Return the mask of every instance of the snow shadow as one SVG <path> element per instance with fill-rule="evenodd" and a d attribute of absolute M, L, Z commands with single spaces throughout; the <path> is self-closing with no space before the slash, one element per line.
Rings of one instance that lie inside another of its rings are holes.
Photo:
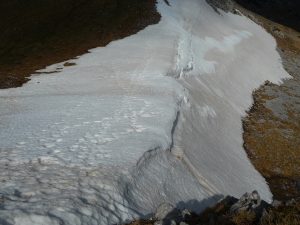
<path fill-rule="evenodd" d="M 208 207 L 210 207 L 214 205 L 218 202 L 224 198 L 224 195 L 218 194 L 207 198 L 200 201 L 196 199 L 192 199 L 187 201 L 181 201 L 176 204 L 176 208 L 181 210 L 186 209 L 190 210 L 194 212 L 200 212 L 204 210 Z"/>

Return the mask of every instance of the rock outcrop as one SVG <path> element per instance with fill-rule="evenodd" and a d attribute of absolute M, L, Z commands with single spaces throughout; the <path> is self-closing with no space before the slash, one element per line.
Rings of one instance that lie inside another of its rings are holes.
<path fill-rule="evenodd" d="M 187 210 L 180 210 L 168 203 L 164 203 L 158 207 L 154 216 L 150 220 L 136 221 L 129 225 L 209 225 L 264 225 L 277 224 L 300 225 L 300 210 L 299 199 L 294 199 L 287 202 L 283 202 L 274 200 L 272 204 L 267 203 L 261 199 L 259 194 L 256 190 L 251 193 L 245 193 L 240 199 L 230 196 L 228 196 L 211 208 L 209 208 L 200 214 L 197 214 Z"/>

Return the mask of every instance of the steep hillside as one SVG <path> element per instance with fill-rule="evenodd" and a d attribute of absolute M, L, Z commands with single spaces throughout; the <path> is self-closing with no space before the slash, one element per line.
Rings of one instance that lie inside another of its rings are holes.
<path fill-rule="evenodd" d="M 26 1 L 14 0 L 0 2 L 0 88 L 6 88 L 19 86 L 26 81 L 28 76 L 38 69 L 44 68 L 45 66 L 72 58 L 84 53 L 89 49 L 99 46 L 103 46 L 116 39 L 122 38 L 131 34 L 135 33 L 150 24 L 158 22 L 160 17 L 155 8 L 155 0 L 145 0 L 141 1 L 137 0 L 59 0 L 55 1 L 49 0 L 30 0 Z"/>
<path fill-rule="evenodd" d="M 156 4 L 161 17 L 160 23 L 148 27 L 135 35 L 113 42 L 104 47 L 96 48 L 76 59 L 61 62 L 48 67 L 22 87 L 13 89 L 0 90 L 0 170 L 0 221 L 7 224 L 43 224 L 88 225 L 99 224 L 104 225 L 119 224 L 135 218 L 145 217 L 165 201 L 177 207 L 200 211 L 228 195 L 239 197 L 246 192 L 256 189 L 264 200 L 271 202 L 272 196 L 265 179 L 255 170 L 243 148 L 242 125 L 241 119 L 252 104 L 252 92 L 267 80 L 279 84 L 282 78 L 290 77 L 282 67 L 275 40 L 266 31 L 246 17 L 223 12 L 218 13 L 203 0 L 161 0 Z"/>

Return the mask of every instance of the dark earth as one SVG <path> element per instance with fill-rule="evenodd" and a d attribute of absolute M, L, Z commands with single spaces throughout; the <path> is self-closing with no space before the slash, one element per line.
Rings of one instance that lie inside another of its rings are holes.
<path fill-rule="evenodd" d="M 135 33 L 144 28 L 150 24 L 156 23 L 160 20 L 160 16 L 157 12 L 155 6 L 156 0 L 57 0 L 10 0 L 8 1 L 0 1 L 0 88 L 8 88 L 21 86 L 35 70 L 41 69 L 49 65 L 67 60 L 83 54 L 89 49 L 100 46 L 104 46 L 113 40 L 119 39 Z"/>

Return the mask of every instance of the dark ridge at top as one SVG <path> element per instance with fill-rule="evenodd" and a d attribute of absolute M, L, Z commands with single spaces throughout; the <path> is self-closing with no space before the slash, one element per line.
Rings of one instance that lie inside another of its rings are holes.
<path fill-rule="evenodd" d="M 298 31 L 300 31 L 300 0 L 236 0 L 239 4 L 248 9 L 267 18 L 276 22 L 292 28 Z"/>

